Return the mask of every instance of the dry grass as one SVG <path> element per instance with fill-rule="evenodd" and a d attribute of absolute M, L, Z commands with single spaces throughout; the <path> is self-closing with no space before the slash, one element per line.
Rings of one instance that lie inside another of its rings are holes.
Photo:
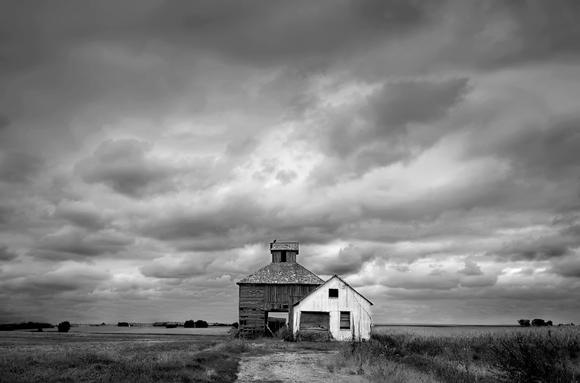
<path fill-rule="evenodd" d="M 94 335 L 90 336 L 80 336 L 72 334 L 63 334 L 57 337 L 50 333 L 33 335 L 13 333 L 8 336 L 3 336 L 0 348 L 0 382 L 22 383 L 39 382 L 186 382 L 235 382 L 239 359 L 236 352 L 214 351 L 215 345 L 226 339 L 209 339 L 194 337 L 150 336 L 144 339 L 140 336 L 110 337 Z"/>
<path fill-rule="evenodd" d="M 564 328 L 521 328 L 493 329 L 446 328 L 388 328 L 374 334 L 370 342 L 345 344 L 340 354 L 371 371 L 370 380 L 375 382 L 390 381 L 401 371 L 407 373 L 411 370 L 417 371 L 443 382 L 559 382 L 580 382 L 580 329 L 572 327 Z"/>
<path fill-rule="evenodd" d="M 352 381 L 387 382 L 479 382 L 580 382 L 580 327 L 561 328 L 491 329 L 389 328 L 375 333 L 370 342 L 284 342 L 278 339 L 258 339 L 249 341 L 221 336 L 101 334 L 11 332 L 0 335 L 0 382 L 20 383 L 43 382 L 234 382 L 239 368 L 240 355 L 257 356 L 280 352 L 300 353 L 317 352 L 328 356 L 320 359 L 321 369 L 328 372 L 328 377 L 352 376 Z"/>

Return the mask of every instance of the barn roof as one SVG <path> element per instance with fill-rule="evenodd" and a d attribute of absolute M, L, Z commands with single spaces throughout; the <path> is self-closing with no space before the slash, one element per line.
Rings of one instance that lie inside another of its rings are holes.
<path fill-rule="evenodd" d="M 373 303 L 351 286 L 345 281 L 342 278 L 335 274 L 325 282 L 317 287 L 315 290 L 311 291 L 311 292 L 294 303 L 294 306 L 298 305 L 301 302 L 307 297 L 316 293 L 327 283 L 333 279 L 336 278 L 338 279 L 352 290 L 357 294 L 364 299 L 371 305 L 373 305 Z"/>
<path fill-rule="evenodd" d="M 325 282 L 323 280 L 296 262 L 277 262 L 275 263 L 271 263 L 239 281 L 237 284 L 300 284 L 319 285 Z"/>

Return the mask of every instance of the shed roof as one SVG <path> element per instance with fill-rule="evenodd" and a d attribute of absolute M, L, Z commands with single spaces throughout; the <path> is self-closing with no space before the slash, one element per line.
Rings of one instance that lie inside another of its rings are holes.
<path fill-rule="evenodd" d="M 300 284 L 319 285 L 325 282 L 313 273 L 308 270 L 301 265 L 295 262 L 277 262 L 275 263 L 271 263 L 253 273 L 236 283 L 239 284 Z"/>
<path fill-rule="evenodd" d="M 301 302 L 306 298 L 311 295 L 315 294 L 327 283 L 333 279 L 336 278 L 338 279 L 352 290 L 357 294 L 364 299 L 371 305 L 373 305 L 373 303 L 351 286 L 345 281 L 342 278 L 335 274 L 330 278 L 322 284 L 305 296 L 301 298 L 296 302 L 295 301 L 294 306 L 298 305 Z"/>

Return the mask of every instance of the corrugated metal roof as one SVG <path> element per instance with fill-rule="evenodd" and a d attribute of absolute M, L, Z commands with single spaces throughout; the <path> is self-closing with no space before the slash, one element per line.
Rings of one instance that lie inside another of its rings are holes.
<path fill-rule="evenodd" d="M 271 263 L 239 281 L 237 284 L 253 284 L 257 283 L 262 284 L 312 284 L 319 285 L 325 282 L 323 280 L 296 262 L 278 262 L 274 263 Z"/>

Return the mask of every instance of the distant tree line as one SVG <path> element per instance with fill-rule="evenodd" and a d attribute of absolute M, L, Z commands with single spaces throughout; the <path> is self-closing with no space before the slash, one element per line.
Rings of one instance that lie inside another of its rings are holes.
<path fill-rule="evenodd" d="M 203 320 L 186 320 L 183 324 L 176 322 L 157 322 L 153 323 L 153 327 L 158 327 L 175 328 L 181 326 L 185 328 L 207 328 L 211 325 L 207 321 Z M 237 328 L 239 323 L 235 322 L 233 323 L 212 323 L 211 326 L 220 326 L 227 327 L 231 326 Z M 128 327 L 134 325 L 127 322 L 118 322 L 117 327 Z"/>
<path fill-rule="evenodd" d="M 184 327 L 187 328 L 206 328 L 209 326 L 207 322 L 203 320 L 199 320 L 195 321 L 192 320 L 188 320 L 184 322 Z"/>
<path fill-rule="evenodd" d="M 47 323 L 31 322 L 27 322 L 25 323 L 0 324 L 0 331 L 8 331 L 26 329 L 37 329 L 50 328 L 54 328 L 54 325 Z"/>
<path fill-rule="evenodd" d="M 545 321 L 542 319 L 533 319 L 530 323 L 530 319 L 521 319 L 517 321 L 520 326 L 527 327 L 533 326 L 535 327 L 552 326 L 553 324 L 551 320 Z"/>

